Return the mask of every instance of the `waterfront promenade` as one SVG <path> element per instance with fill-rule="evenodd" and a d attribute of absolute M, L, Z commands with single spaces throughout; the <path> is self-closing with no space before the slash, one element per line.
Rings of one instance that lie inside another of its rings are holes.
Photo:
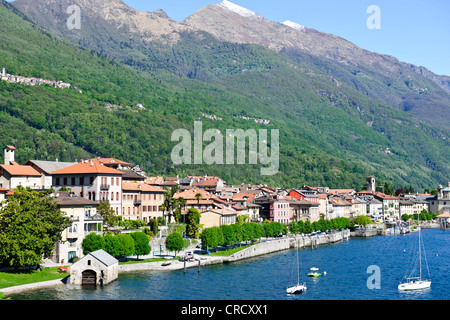
<path fill-rule="evenodd" d="M 187 261 L 169 260 L 171 265 L 163 265 L 165 262 L 148 262 L 119 265 L 119 273 L 138 271 L 169 271 L 182 270 L 185 268 L 200 268 L 210 265 L 231 263 L 284 250 L 288 250 L 297 246 L 315 248 L 320 245 L 329 244 L 347 240 L 351 237 L 349 229 L 328 234 L 324 233 L 320 234 L 291 237 L 272 238 L 268 239 L 263 238 L 260 242 L 242 250 L 228 257 L 200 254 L 194 254 L 194 259 Z M 64 285 L 68 282 L 68 276 L 64 279 L 35 283 L 0 289 L 6 296 L 16 294 L 25 291 L 39 289 L 53 286 Z M 182 257 L 188 252 L 195 252 L 195 249 L 178 252 L 178 256 Z"/>

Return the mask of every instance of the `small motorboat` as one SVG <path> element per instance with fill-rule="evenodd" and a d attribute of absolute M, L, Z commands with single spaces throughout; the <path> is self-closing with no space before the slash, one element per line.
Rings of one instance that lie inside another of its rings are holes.
<path fill-rule="evenodd" d="M 163 263 L 162 262 L 161 266 L 169 266 L 173 263 L 169 261 L 168 261 Z"/>
<path fill-rule="evenodd" d="M 322 275 L 316 271 L 320 270 L 319 269 L 315 267 L 311 267 L 313 268 L 310 268 L 310 271 L 312 272 L 308 273 L 308 277 L 318 277 Z"/>

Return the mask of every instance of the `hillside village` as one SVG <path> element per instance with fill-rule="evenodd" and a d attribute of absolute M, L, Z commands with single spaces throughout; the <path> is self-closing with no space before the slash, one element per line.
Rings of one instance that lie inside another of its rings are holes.
<path fill-rule="evenodd" d="M 60 81 L 49 80 L 33 77 L 29 77 L 14 75 L 6 73 L 5 68 L 2 68 L 2 72 L 0 75 L 0 80 L 2 81 L 6 81 L 10 83 L 17 83 L 25 85 L 36 86 L 45 85 L 49 85 L 55 88 L 63 89 L 67 89 L 71 88 L 71 84 Z"/>
<path fill-rule="evenodd" d="M 4 164 L 0 165 L 0 203 L 15 193 L 14 189 L 20 186 L 38 190 L 55 189 L 54 197 L 59 208 L 72 219 L 73 225 L 64 232 L 62 242 L 57 245 L 55 262 L 82 256 L 81 242 L 89 232 L 101 232 L 98 226 L 103 224 L 103 217 L 96 212 L 100 203 L 106 201 L 118 216 L 125 220 L 141 220 L 148 225 L 151 219 L 168 218 L 164 203 L 166 192 L 172 188 L 177 191 L 172 195 L 182 206 L 182 216 L 191 208 L 197 209 L 201 215 L 200 224 L 205 228 L 237 223 L 239 216 L 246 216 L 248 221 L 259 222 L 267 220 L 288 225 L 299 220 L 314 222 L 321 218 L 328 219 L 343 217 L 351 219 L 361 215 L 367 216 L 374 222 L 393 222 L 401 219 L 402 214 L 417 214 L 424 210 L 436 212 L 449 216 L 450 210 L 450 182 L 445 188 L 439 185 L 437 195 L 423 194 L 401 194 L 397 197 L 376 191 L 374 177 L 367 177 L 367 186 L 365 191 L 357 191 L 353 189 L 333 189 L 323 186 L 295 186 L 291 189 L 280 189 L 265 185 L 242 184 L 238 185 L 228 185 L 220 177 L 210 176 L 164 177 L 160 176 L 150 177 L 137 166 L 115 158 L 95 158 L 71 162 L 31 160 L 21 165 L 14 160 L 17 149 L 13 146 L 5 146 L 4 151 Z M 169 216 L 170 222 L 174 222 L 173 216 Z"/>

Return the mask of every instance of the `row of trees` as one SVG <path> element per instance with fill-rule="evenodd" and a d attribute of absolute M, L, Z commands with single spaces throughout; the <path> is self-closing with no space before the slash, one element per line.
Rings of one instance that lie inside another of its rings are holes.
<path fill-rule="evenodd" d="M 136 255 L 139 260 L 139 255 L 146 255 L 151 252 L 151 248 L 149 244 L 149 237 L 143 232 L 135 232 L 131 233 L 123 233 L 115 235 L 107 234 L 103 236 L 93 233 L 88 234 L 84 239 L 82 243 L 83 253 L 85 255 L 91 252 L 102 249 L 111 255 L 119 259 L 123 259 L 128 256 Z"/>
<path fill-rule="evenodd" d="M 328 220 L 322 218 L 318 221 L 311 222 L 307 221 L 305 222 L 301 220 L 297 222 L 292 222 L 289 229 L 292 234 L 303 234 L 301 233 L 309 234 L 316 231 L 324 232 L 322 231 L 350 228 L 351 224 L 349 219 L 344 217 L 338 217 L 340 218 L 335 218 Z"/>
<path fill-rule="evenodd" d="M 434 219 L 435 219 L 438 214 L 431 211 L 429 213 L 426 209 L 422 210 L 420 214 L 410 214 L 412 215 L 404 214 L 402 215 L 402 219 L 403 221 L 407 221 L 411 219 L 414 220 L 428 221 Z"/>
<path fill-rule="evenodd" d="M 200 235 L 203 248 L 213 248 L 219 246 L 232 246 L 236 243 L 240 243 L 243 241 L 250 242 L 262 237 L 274 237 L 287 234 L 288 230 L 286 226 L 278 222 L 272 222 L 266 221 L 262 224 L 251 222 L 246 222 L 241 224 L 225 225 L 218 227 L 205 228 Z"/>

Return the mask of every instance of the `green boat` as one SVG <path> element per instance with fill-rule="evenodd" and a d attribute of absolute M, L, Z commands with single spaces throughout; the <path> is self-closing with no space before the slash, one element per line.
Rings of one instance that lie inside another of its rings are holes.
<path fill-rule="evenodd" d="M 308 273 L 308 277 L 317 277 L 321 276 L 321 273 L 316 272 L 320 269 L 314 267 L 309 269 L 311 270 L 310 271 L 312 272 Z"/>

